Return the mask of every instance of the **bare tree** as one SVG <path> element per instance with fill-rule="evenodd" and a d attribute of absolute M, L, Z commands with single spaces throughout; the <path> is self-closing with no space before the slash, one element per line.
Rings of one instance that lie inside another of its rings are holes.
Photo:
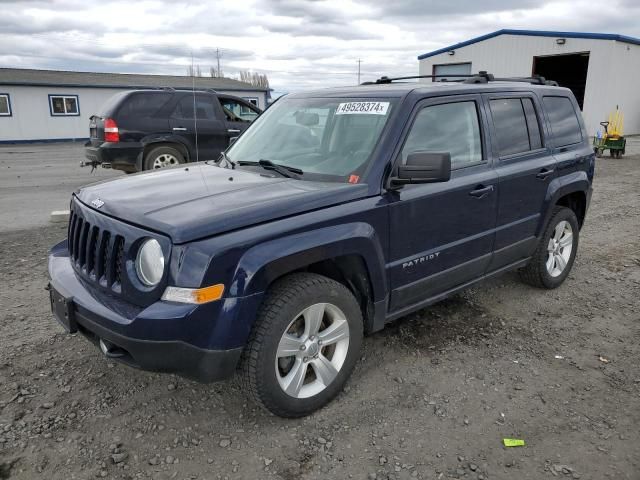
<path fill-rule="evenodd" d="M 266 74 L 260 74 L 256 72 L 244 71 L 239 71 L 240 81 L 245 82 L 257 87 L 268 89 L 269 87 L 269 83 L 268 78 Z"/>
<path fill-rule="evenodd" d="M 201 77 L 203 76 L 200 65 L 189 65 L 187 68 L 187 76 L 194 77 Z"/>
<path fill-rule="evenodd" d="M 224 73 L 220 70 L 218 70 L 214 67 L 210 67 L 209 73 L 212 78 L 224 78 Z"/>

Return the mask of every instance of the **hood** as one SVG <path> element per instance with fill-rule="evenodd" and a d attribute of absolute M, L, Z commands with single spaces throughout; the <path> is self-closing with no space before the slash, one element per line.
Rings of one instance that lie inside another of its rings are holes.
<path fill-rule="evenodd" d="M 129 176 L 84 187 L 76 192 L 78 199 L 92 209 L 140 227 L 167 234 L 174 242 L 178 244 L 285 217 L 365 197 L 367 193 L 367 186 L 327 182 L 315 182 L 289 179 L 253 171 L 224 169 L 213 165 L 201 163 L 178 168 L 166 169 L 156 172 Z"/>

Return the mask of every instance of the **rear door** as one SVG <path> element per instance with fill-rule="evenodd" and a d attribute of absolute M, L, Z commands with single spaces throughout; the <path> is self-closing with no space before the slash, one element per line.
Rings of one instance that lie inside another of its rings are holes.
<path fill-rule="evenodd" d="M 169 129 L 168 119 L 163 112 L 163 107 L 172 99 L 172 93 L 165 91 L 147 91 L 143 92 L 136 92 L 124 98 L 123 99 L 113 113 L 113 117 L 117 125 L 121 142 L 134 141 L 139 141 L 146 136 L 152 134 L 166 134 Z"/>
<path fill-rule="evenodd" d="M 191 157 L 191 161 L 216 160 L 228 144 L 228 136 L 219 106 L 214 95 L 200 93 L 185 93 L 178 101 L 169 119 L 169 123 L 173 134 L 181 136 L 189 147 Z"/>
<path fill-rule="evenodd" d="M 500 190 L 495 248 L 489 272 L 514 263 L 531 255 L 537 243 L 536 235 L 543 217 L 546 197 L 550 182 L 557 176 L 556 161 L 550 150 L 543 141 L 540 107 L 537 97 L 532 94 L 518 92 L 484 96 L 491 117 L 492 145 L 499 181 Z"/>
<path fill-rule="evenodd" d="M 255 120 L 260 113 L 258 108 L 249 102 L 237 98 L 218 95 L 218 97 L 222 108 L 224 112 L 227 131 L 230 139 L 236 137 L 241 133 Z"/>
<path fill-rule="evenodd" d="M 447 182 L 405 186 L 400 190 L 388 193 L 390 214 L 390 262 L 388 266 L 389 282 L 392 289 L 390 309 L 400 315 L 403 310 L 483 275 L 489 263 L 493 245 L 498 193 L 497 188 L 497 176 L 491 165 L 486 146 L 486 121 L 479 94 L 425 100 L 418 105 L 398 158 L 397 162 L 405 162 L 408 155 L 414 152 L 450 152 L 452 160 L 452 178 Z"/>
<path fill-rule="evenodd" d="M 587 136 L 580 118 L 579 107 L 575 100 L 567 96 L 544 95 L 543 100 L 544 110 L 549 123 L 551 137 L 549 142 L 551 150 L 557 162 L 558 176 L 564 176 L 576 171 L 585 169 L 593 152 L 591 145 L 583 141 Z"/>

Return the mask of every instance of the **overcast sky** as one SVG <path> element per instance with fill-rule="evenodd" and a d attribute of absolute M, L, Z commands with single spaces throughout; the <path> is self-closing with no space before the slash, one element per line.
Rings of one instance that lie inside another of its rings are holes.
<path fill-rule="evenodd" d="M 241 69 L 267 73 L 272 87 L 279 92 L 294 91 L 310 87 L 356 84 L 357 60 L 362 59 L 362 81 L 374 79 L 381 75 L 413 74 L 417 72 L 417 55 L 502 28 L 608 32 L 640 37 L 640 2 L 636 0 L 574 0 L 547 2 L 540 0 L 348 0 L 307 1 L 299 0 L 218 0 L 181 2 L 173 0 L 124 1 L 56 0 L 0 0 L 0 66 L 135 73 L 185 74 L 192 57 L 206 73 L 216 62 L 215 50 L 220 48 L 223 73 L 231 77 Z"/>

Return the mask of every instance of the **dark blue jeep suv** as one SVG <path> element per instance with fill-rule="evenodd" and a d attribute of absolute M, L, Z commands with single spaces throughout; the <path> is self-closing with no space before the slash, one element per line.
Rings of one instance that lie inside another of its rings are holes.
<path fill-rule="evenodd" d="M 577 103 L 569 90 L 538 81 L 498 81 L 485 74 L 461 82 L 397 83 L 383 77 L 377 84 L 288 95 L 273 105 L 215 162 L 201 162 L 84 187 L 72 195 L 68 239 L 53 247 L 49 259 L 52 312 L 70 333 L 78 331 L 99 346 L 105 356 L 142 369 L 175 373 L 204 382 L 223 380 L 236 373 L 253 399 L 277 416 L 303 416 L 325 405 L 340 391 L 357 362 L 364 333 L 379 331 L 387 323 L 451 295 L 483 279 L 518 268 L 527 283 L 549 289 L 560 286 L 571 270 L 592 190 L 594 157 Z"/>

